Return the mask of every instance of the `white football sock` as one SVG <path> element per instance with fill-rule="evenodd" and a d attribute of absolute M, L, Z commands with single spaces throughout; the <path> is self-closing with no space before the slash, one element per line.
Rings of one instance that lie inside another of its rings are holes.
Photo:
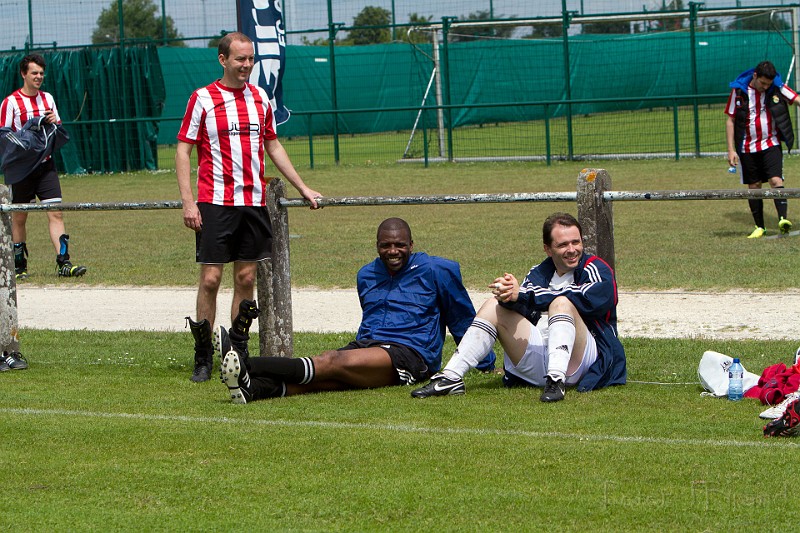
<path fill-rule="evenodd" d="M 574 320 L 571 315 L 565 314 L 556 314 L 549 317 L 548 322 L 548 376 L 557 381 L 560 380 L 565 382 L 568 367 L 575 340 L 576 331 Z"/>
<path fill-rule="evenodd" d="M 480 318 L 475 318 L 461 340 L 457 349 L 442 372 L 449 379 L 453 380 L 462 379 L 469 370 L 476 367 L 483 358 L 491 351 L 497 338 L 497 329 L 492 323 Z"/>

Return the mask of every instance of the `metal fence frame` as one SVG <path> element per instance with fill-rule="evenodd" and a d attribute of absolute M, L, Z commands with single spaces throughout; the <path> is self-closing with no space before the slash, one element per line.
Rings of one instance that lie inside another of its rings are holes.
<path fill-rule="evenodd" d="M 671 11 L 588 14 L 568 10 L 564 3 L 560 16 L 466 21 L 450 16 L 442 17 L 440 21 L 411 24 L 392 24 L 385 26 L 370 26 L 365 28 L 421 28 L 440 34 L 442 43 L 433 49 L 438 52 L 441 46 L 441 54 L 435 67 L 441 78 L 436 84 L 441 86 L 436 106 L 413 108 L 414 111 L 431 111 L 442 117 L 464 107 L 503 107 L 535 104 L 518 102 L 467 105 L 451 102 L 448 57 L 448 33 L 460 27 L 519 25 L 532 26 L 546 24 L 561 24 L 562 34 L 564 72 L 570 72 L 572 61 L 570 54 L 570 28 L 580 25 L 617 21 L 638 21 L 676 19 L 688 21 L 686 36 L 693 41 L 703 28 L 699 22 L 702 18 L 760 14 L 780 11 L 791 15 L 790 33 L 795 57 L 800 58 L 800 3 L 774 4 L 757 7 L 704 8 L 702 2 L 689 2 L 686 9 Z M 295 111 L 294 115 L 307 117 L 310 122 L 315 116 L 334 115 L 333 150 L 335 163 L 340 163 L 338 117 L 344 114 L 400 111 L 394 108 L 350 109 L 339 109 L 336 103 L 336 48 L 335 39 L 337 32 L 357 29 L 333 20 L 331 1 L 328 5 L 328 23 L 326 27 L 290 30 L 286 34 L 296 34 L 325 32 L 328 37 L 332 109 L 321 111 Z M 698 106 L 701 102 L 725 99 L 726 94 L 710 95 L 697 94 L 697 69 L 694 45 L 691 46 L 691 57 L 687 58 L 687 73 L 692 79 L 693 94 L 670 96 L 676 107 L 679 102 L 693 107 L 694 133 L 694 148 L 687 154 L 697 157 L 709 155 L 701 150 L 698 122 Z M 575 154 L 572 124 L 574 106 L 595 101 L 573 99 L 568 74 L 562 99 L 536 105 L 566 106 L 567 135 L 565 155 L 557 157 L 572 160 L 585 158 L 587 154 Z M 426 153 L 422 159 L 424 163 L 441 160 L 454 161 L 463 159 L 454 155 L 452 122 L 437 118 L 442 138 L 443 155 L 431 158 Z M 112 122 L 143 121 L 177 121 L 183 117 L 139 117 L 131 119 L 123 117 L 109 122 L 109 128 Z M 121 48 L 143 42 L 124 38 L 124 22 L 121 16 L 122 1 L 120 1 L 120 23 L 122 30 L 119 40 L 115 45 Z M 74 45 L 62 47 L 24 43 L 25 50 L 41 50 L 76 47 Z M 313 135 L 308 135 L 310 166 L 314 166 Z M 169 0 L 156 0 L 163 15 L 168 15 Z M 795 113 L 795 127 L 800 138 L 800 107 Z M 549 146 L 541 158 L 549 163 L 552 157 Z M 27 24 L 31 36 L 34 31 L 30 9 Z M 164 46 L 170 45 L 170 39 L 163 38 L 152 41 Z M 676 141 L 675 158 L 681 157 Z M 610 102 L 614 99 L 603 99 L 596 102 Z M 166 19 L 162 15 L 162 24 L 166 25 Z M 196 37 L 184 37 L 183 40 L 190 40 Z M 83 123 L 64 123 L 69 126 Z M 196 39 L 208 39 L 208 35 Z M 646 96 L 639 100 L 648 101 Z"/>

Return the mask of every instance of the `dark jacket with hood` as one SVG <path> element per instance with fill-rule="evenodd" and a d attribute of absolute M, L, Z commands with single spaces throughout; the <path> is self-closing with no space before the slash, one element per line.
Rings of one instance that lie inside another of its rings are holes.
<path fill-rule="evenodd" d="M 44 115 L 27 120 L 20 130 L 16 131 L 9 127 L 0 127 L 0 157 L 2 161 L 0 168 L 4 172 L 6 185 L 12 185 L 23 180 L 52 155 L 54 151 L 64 145 L 69 139 L 67 132 L 59 125 L 47 123 Z"/>
<path fill-rule="evenodd" d="M 770 88 L 766 91 L 765 100 L 767 111 L 772 116 L 779 138 L 786 146 L 788 151 L 792 149 L 794 142 L 794 135 L 789 110 L 789 103 L 779 89 L 784 85 L 781 76 L 777 74 Z M 748 87 L 753 77 L 754 69 L 749 69 L 738 76 L 736 80 L 730 83 L 730 87 L 736 90 L 736 110 L 734 116 L 734 137 L 737 153 L 742 153 L 745 134 L 749 125 L 749 108 Z"/>

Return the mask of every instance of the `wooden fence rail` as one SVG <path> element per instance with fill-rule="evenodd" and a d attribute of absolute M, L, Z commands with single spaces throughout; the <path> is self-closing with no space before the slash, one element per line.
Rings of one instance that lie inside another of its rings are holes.
<path fill-rule="evenodd" d="M 349 206 L 452 204 L 536 202 L 577 202 L 578 216 L 584 231 L 584 246 L 587 252 L 596 254 L 615 267 L 612 203 L 618 201 L 713 200 L 800 198 L 800 189 L 760 189 L 669 191 L 611 191 L 611 176 L 603 169 L 583 169 L 578 176 L 576 192 L 511 193 L 385 197 L 351 197 L 323 198 L 318 202 L 322 207 Z M 293 356 L 293 337 L 289 243 L 288 207 L 308 207 L 308 202 L 301 199 L 286 199 L 283 180 L 273 179 L 269 182 L 267 203 L 273 228 L 273 256 L 259 264 L 257 277 L 258 303 L 263 312 L 259 318 L 259 352 L 264 355 Z M 181 201 L 122 202 L 111 203 L 11 204 L 8 186 L 0 184 L 0 219 L 3 229 L 0 239 L 0 345 L 4 351 L 19 351 L 17 299 L 11 228 L 11 213 L 15 211 L 81 211 L 182 209 Z"/>

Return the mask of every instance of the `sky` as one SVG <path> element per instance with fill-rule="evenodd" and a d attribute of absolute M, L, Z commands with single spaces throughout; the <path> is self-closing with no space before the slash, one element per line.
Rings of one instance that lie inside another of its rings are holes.
<path fill-rule="evenodd" d="M 0 35 L 0 50 L 23 48 L 30 32 L 36 45 L 78 46 L 89 43 L 99 15 L 103 9 L 116 4 L 116 0 L 0 0 L 0 10 L 4 15 L 4 27 Z M 438 20 L 444 15 L 459 16 L 491 8 L 496 16 L 536 17 L 560 15 L 563 0 L 329 0 L 333 6 L 333 21 L 351 25 L 356 14 L 367 5 L 382 7 L 390 11 L 394 4 L 396 23 L 407 22 L 409 13 L 418 13 Z M 234 30 L 236 25 L 236 0 L 152 0 L 160 8 L 163 2 L 168 16 L 174 18 L 177 29 L 185 36 L 217 35 L 220 30 Z M 288 30 L 326 28 L 328 20 L 327 9 L 328 0 L 284 0 L 284 9 Z M 650 10 L 658 10 L 662 0 L 566 0 L 567 9 L 585 14 Z M 738 0 L 741 6 L 761 6 L 791 3 L 787 0 Z M 711 8 L 736 6 L 737 0 L 705 0 L 704 7 Z M 287 41 L 291 44 L 298 44 L 301 37 L 290 34 Z M 206 46 L 206 41 L 198 41 L 190 46 Z M 28 11 L 31 11 L 33 23 L 29 23 Z M 320 33 L 310 39 L 327 36 Z"/>

